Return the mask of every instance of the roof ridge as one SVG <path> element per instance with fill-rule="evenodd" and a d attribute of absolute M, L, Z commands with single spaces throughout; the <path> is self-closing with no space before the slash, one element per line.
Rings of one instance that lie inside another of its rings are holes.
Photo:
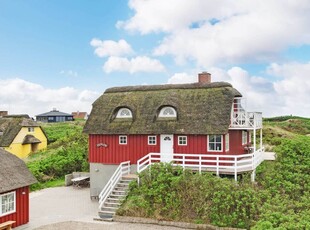
<path fill-rule="evenodd" d="M 233 87 L 230 83 L 225 82 L 211 82 L 213 83 L 208 83 L 204 84 L 198 83 L 178 84 L 172 84 L 152 85 L 144 85 L 132 86 L 114 87 L 106 89 L 104 93 L 126 92 L 133 91 L 155 91 L 159 90 L 178 89 L 191 89 L 210 88 Z"/>

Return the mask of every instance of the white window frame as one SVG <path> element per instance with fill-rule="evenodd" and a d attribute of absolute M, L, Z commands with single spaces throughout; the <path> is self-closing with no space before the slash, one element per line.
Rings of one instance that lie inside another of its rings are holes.
<path fill-rule="evenodd" d="M 177 113 L 175 109 L 173 107 L 169 106 L 166 106 L 164 107 L 160 110 L 159 117 L 164 117 L 173 118 L 177 117 Z M 173 114 L 167 114 L 166 111 L 169 110 L 173 111 Z"/>
<path fill-rule="evenodd" d="M 153 135 L 149 135 L 151 136 L 148 136 L 148 145 L 156 145 L 157 143 L 157 136 Z"/>
<path fill-rule="evenodd" d="M 12 192 L 11 192 L 3 194 L 0 195 L 0 217 L 3 216 L 11 214 L 16 212 L 16 192 L 14 191 Z M 13 201 L 9 203 L 13 203 L 13 209 L 5 212 L 3 212 L 3 206 L 5 205 L 7 206 L 11 204 L 3 204 L 3 198 L 6 196 L 12 195 L 13 193 Z"/>
<path fill-rule="evenodd" d="M 120 108 L 117 113 L 116 118 L 132 118 L 132 113 L 130 109 L 126 108 Z M 126 113 L 128 114 L 125 114 Z"/>
<path fill-rule="evenodd" d="M 34 132 L 34 127 L 28 127 L 28 132 Z"/>
<path fill-rule="evenodd" d="M 229 134 L 228 132 L 225 136 L 225 150 L 228 151 L 229 151 L 229 143 L 230 145 L 229 140 Z"/>
<path fill-rule="evenodd" d="M 223 135 L 208 135 L 208 151 L 211 152 L 222 152 L 223 150 Z M 220 143 L 220 147 L 222 148 L 218 149 L 210 149 L 210 145 L 211 143 L 216 146 L 216 144 Z M 210 142 L 210 136 L 214 136 L 215 138 L 215 141 L 214 142 Z M 219 136 L 221 137 L 221 141 L 219 142 L 216 141 L 217 138 L 216 137 L 218 137 Z"/>
<path fill-rule="evenodd" d="M 119 144 L 122 145 L 127 145 L 128 141 L 128 139 L 126 135 L 120 135 L 119 138 Z"/>
<path fill-rule="evenodd" d="M 178 145 L 183 146 L 187 146 L 187 136 L 178 136 Z"/>
<path fill-rule="evenodd" d="M 242 131 L 242 145 L 244 145 L 248 143 L 247 136 L 247 131 Z"/>

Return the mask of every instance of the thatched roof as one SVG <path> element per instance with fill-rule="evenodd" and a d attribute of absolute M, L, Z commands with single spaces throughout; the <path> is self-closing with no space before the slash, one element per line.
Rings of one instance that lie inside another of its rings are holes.
<path fill-rule="evenodd" d="M 163 85 L 143 86 L 119 87 L 109 89 L 93 103 L 93 108 L 84 128 L 84 132 L 90 134 L 193 134 L 220 134 L 227 133 L 230 122 L 230 115 L 234 97 L 242 95 L 228 83 L 220 82 L 206 84 L 196 84 Z M 159 110 L 164 106 L 171 106 L 175 108 L 177 112 L 177 119 L 158 119 Z M 127 107 L 133 112 L 133 119 L 115 119 L 118 108 Z"/>
<path fill-rule="evenodd" d="M 17 189 L 18 188 L 27 186 L 36 183 L 37 181 L 33 175 L 32 175 L 23 161 L 16 156 L 0 148 L 0 193 L 2 193 Z"/>
<path fill-rule="evenodd" d="M 10 145 L 13 141 L 17 134 L 18 134 L 22 127 L 39 127 L 39 126 L 36 122 L 31 119 L 23 118 L 0 118 L 0 130 L 2 133 L 2 135 L 0 137 L 0 146 L 2 147 L 6 147 Z"/>

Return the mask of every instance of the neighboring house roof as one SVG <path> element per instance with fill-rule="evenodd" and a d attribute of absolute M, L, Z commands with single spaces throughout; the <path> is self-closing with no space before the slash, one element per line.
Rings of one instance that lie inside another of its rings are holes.
<path fill-rule="evenodd" d="M 30 172 L 24 162 L 16 156 L 0 148 L 0 193 L 3 193 L 9 191 L 14 190 L 18 188 L 28 186 L 37 182 L 35 178 Z"/>
<path fill-rule="evenodd" d="M 201 84 L 197 83 L 189 84 L 165 85 L 137 86 L 121 87 L 107 89 L 104 94 L 97 99 L 93 104 L 93 108 L 84 128 L 84 132 L 90 134 L 193 134 L 220 134 L 227 133 L 229 127 L 231 110 L 234 98 L 242 96 L 231 84 L 223 82 L 213 82 L 215 83 Z M 177 112 L 177 119 L 158 119 L 159 110 L 165 106 L 171 106 L 175 108 Z M 117 110 L 124 107 L 129 108 L 133 115 L 133 119 L 116 119 Z"/>
<path fill-rule="evenodd" d="M 67 113 L 61 112 L 57 110 L 53 109 L 55 110 L 52 110 L 52 111 L 37 115 L 35 116 L 38 117 L 43 117 L 58 116 L 63 116 L 61 117 L 65 116 L 69 116 L 72 117 L 72 115 Z"/>
<path fill-rule="evenodd" d="M 81 112 L 77 111 L 79 112 L 72 112 L 72 117 L 73 115 L 74 119 L 86 119 L 88 114 L 86 113 L 88 112 Z"/>
<path fill-rule="evenodd" d="M 0 118 L 0 130 L 2 133 L 2 135 L 0 137 L 0 146 L 2 147 L 6 147 L 10 145 L 13 141 L 17 134 L 18 134 L 22 127 L 40 127 L 36 122 L 31 119 L 23 118 Z"/>
<path fill-rule="evenodd" d="M 28 114 L 10 114 L 12 115 L 7 115 L 2 117 L 9 118 L 28 118 L 29 119 L 30 118 Z"/>

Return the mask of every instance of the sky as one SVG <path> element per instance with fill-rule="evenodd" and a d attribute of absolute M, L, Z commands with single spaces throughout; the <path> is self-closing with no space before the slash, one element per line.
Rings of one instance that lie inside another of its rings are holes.
<path fill-rule="evenodd" d="M 253 0 L 128 0 L 91 0 L 0 0 L 0 110 L 7 110 L 11 114 L 27 114 L 33 116 L 50 111 L 55 108 L 63 112 L 83 111 L 90 112 L 94 101 L 108 88 L 117 86 L 190 83 L 197 81 L 197 73 L 205 71 L 211 73 L 213 82 L 220 81 L 229 82 L 243 94 L 247 111 L 262 112 L 264 117 L 287 115 L 310 117 L 310 2 L 306 0 L 271 0 L 267 1 Z"/>

